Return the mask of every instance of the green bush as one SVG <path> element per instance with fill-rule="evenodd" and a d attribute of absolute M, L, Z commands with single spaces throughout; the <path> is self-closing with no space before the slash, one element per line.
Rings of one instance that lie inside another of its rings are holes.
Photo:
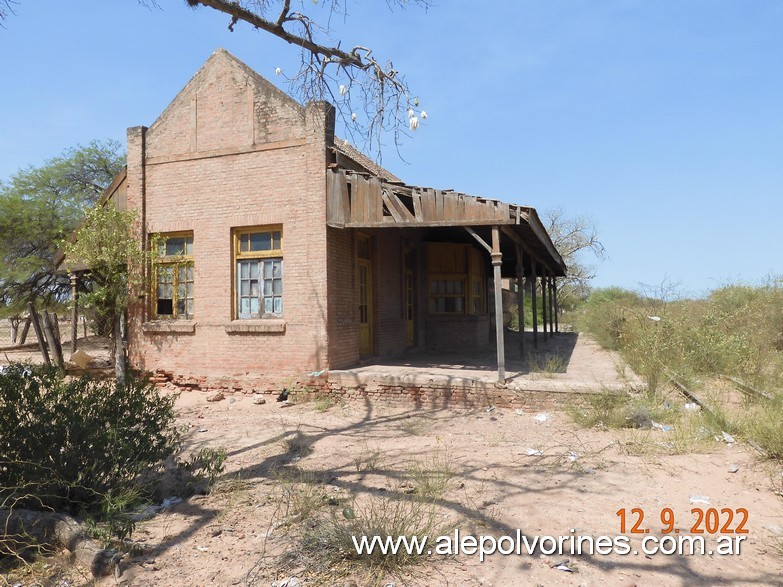
<path fill-rule="evenodd" d="M 139 495 L 138 482 L 141 475 L 159 470 L 165 460 L 176 452 L 180 443 L 180 436 L 174 425 L 174 396 L 162 397 L 154 386 L 144 378 L 129 377 L 121 388 L 111 381 L 101 381 L 88 378 L 72 379 L 65 377 L 54 368 L 15 364 L 0 374 L 0 506 L 14 506 L 95 515 L 113 511 L 119 502 L 127 504 L 129 497 Z"/>

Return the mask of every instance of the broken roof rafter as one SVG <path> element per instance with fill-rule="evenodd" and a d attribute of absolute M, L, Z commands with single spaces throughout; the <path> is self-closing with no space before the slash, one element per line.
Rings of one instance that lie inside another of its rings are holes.
<path fill-rule="evenodd" d="M 553 275 L 565 275 L 566 267 L 534 209 L 448 190 L 438 190 L 386 180 L 372 173 L 339 168 L 328 169 L 327 180 L 327 225 L 338 228 L 434 227 L 467 226 L 502 226 L 506 235 L 525 248 L 527 253 L 546 266 Z"/>

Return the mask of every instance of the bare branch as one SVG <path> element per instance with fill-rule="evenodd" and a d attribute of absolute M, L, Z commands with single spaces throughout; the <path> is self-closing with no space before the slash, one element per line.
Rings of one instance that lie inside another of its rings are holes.
<path fill-rule="evenodd" d="M 414 111 L 419 105 L 418 98 L 414 97 L 403 77 L 394 67 L 391 61 L 383 62 L 374 56 L 371 48 L 356 43 L 350 50 L 341 48 L 341 43 L 329 40 L 328 31 L 302 11 L 292 11 L 291 0 L 185 0 L 190 7 L 204 6 L 230 16 L 229 28 L 232 32 L 239 20 L 301 49 L 301 64 L 298 72 L 286 77 L 295 96 L 302 101 L 329 99 L 335 106 L 350 136 L 363 139 L 364 147 L 380 155 L 384 133 L 391 130 L 396 146 L 409 128 L 414 131 L 427 114 Z M 331 14 L 346 14 L 342 0 L 331 0 L 328 6 Z M 409 3 L 404 0 L 387 0 L 387 6 L 405 7 Z M 429 0 L 415 0 L 416 4 L 426 8 L 430 5 Z"/>

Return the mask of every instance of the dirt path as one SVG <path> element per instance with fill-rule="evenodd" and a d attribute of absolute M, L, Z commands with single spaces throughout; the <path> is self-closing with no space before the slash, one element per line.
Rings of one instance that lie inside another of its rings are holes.
<path fill-rule="evenodd" d="M 123 562 L 122 585 L 240 585 L 255 564 L 256 585 L 269 585 L 292 574 L 305 581 L 311 568 L 277 563 L 277 556 L 297 550 L 297 524 L 275 528 L 274 521 L 282 519 L 280 470 L 295 467 L 323 491 L 347 496 L 398 498 L 407 493 L 406 474 L 412 463 L 444 463 L 454 474 L 442 499 L 444 516 L 464 534 L 486 534 L 563 535 L 617 536 L 620 532 L 619 509 L 644 508 L 651 534 L 661 537 L 660 511 L 671 508 L 683 533 L 688 533 L 693 519 L 691 507 L 748 509 L 748 535 L 738 556 L 700 555 L 548 555 L 490 556 L 482 564 L 478 556 L 434 557 L 408 579 L 395 579 L 397 585 L 783 585 L 783 500 L 781 496 L 781 467 L 763 463 L 742 446 L 711 442 L 706 454 L 671 454 L 666 432 L 580 430 L 564 412 L 549 413 L 544 421 L 534 413 L 501 410 L 464 412 L 403 409 L 356 402 L 328 407 L 317 402 L 285 407 L 275 402 L 255 406 L 249 396 L 234 396 L 217 403 L 207 403 L 205 393 L 183 393 L 178 402 L 180 418 L 189 427 L 188 446 L 191 451 L 206 446 L 228 449 L 226 478 L 235 480 L 213 495 L 192 498 L 139 525 L 135 534 L 145 547 L 145 554 Z M 690 503 L 693 496 L 708 496 L 709 505 Z M 364 580 L 354 576 L 338 584 L 362 585 Z M 551 566 L 563 561 L 574 573 Z M 630 542 L 638 550 L 642 534 Z M 543 454 L 527 456 L 531 448 Z M 706 543 L 714 548 L 714 535 Z"/>

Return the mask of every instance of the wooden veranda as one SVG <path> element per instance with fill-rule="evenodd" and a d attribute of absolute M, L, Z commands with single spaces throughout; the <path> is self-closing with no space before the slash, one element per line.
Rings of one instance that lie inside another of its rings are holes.
<path fill-rule="evenodd" d="M 543 337 L 549 336 L 558 331 L 557 278 L 566 276 L 566 266 L 534 209 L 448 190 L 436 190 L 382 179 L 374 175 L 335 167 L 327 171 L 327 225 L 336 228 L 452 228 L 466 231 L 489 255 L 493 270 L 498 382 L 505 383 L 505 360 L 503 323 L 502 278 L 509 277 L 517 280 L 517 300 L 520 324 L 524 325 L 524 281 L 530 284 L 533 318 L 533 345 L 538 345 L 537 295 L 540 288 L 543 304 Z M 520 336 L 520 350 L 524 356 L 525 336 Z"/>

